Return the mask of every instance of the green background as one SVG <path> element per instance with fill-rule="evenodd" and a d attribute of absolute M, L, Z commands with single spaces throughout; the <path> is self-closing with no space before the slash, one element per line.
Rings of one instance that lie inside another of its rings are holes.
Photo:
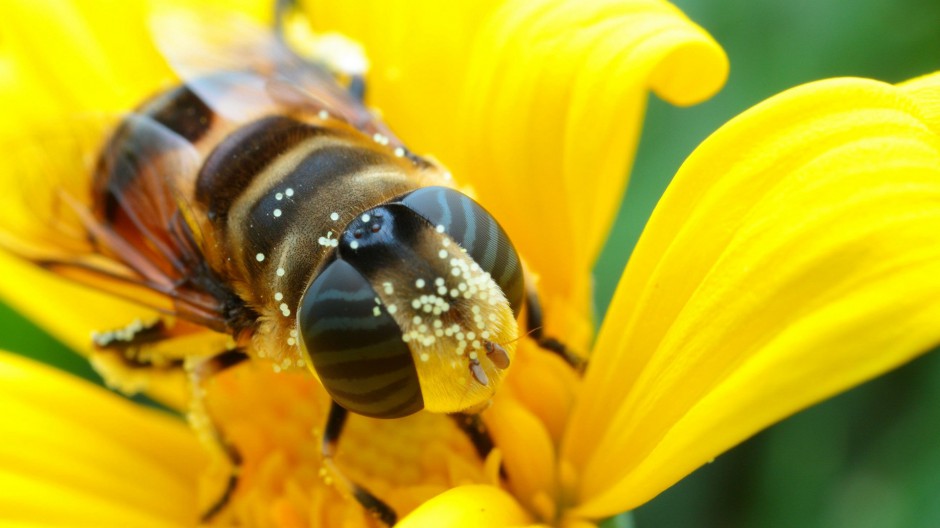
<path fill-rule="evenodd" d="M 766 431 L 709 464 L 635 513 L 638 528 L 691 527 L 940 527 L 940 354 L 930 354 L 895 372 L 806 411 Z M 684 158 L 713 130 L 741 111 L 778 92 L 804 82 L 834 76 L 864 76 L 895 82 L 940 69 L 940 0 L 680 0 L 675 3 L 714 36 L 727 50 L 732 65 L 728 85 L 713 100 L 693 108 L 675 109 L 652 97 L 647 120 L 629 190 L 609 244 L 598 266 L 597 300 L 601 310 L 607 305 L 618 276 L 655 202 Z M 86 364 L 14 313 L 0 305 L 0 348 L 28 352 L 91 379 L 96 377 Z"/>

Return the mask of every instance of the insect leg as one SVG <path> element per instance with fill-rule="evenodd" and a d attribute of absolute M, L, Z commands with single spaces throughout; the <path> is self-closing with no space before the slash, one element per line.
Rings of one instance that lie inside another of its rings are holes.
<path fill-rule="evenodd" d="M 388 526 L 393 526 L 397 520 L 397 515 L 392 508 L 364 488 L 349 480 L 338 468 L 332 460 L 341 434 L 348 416 L 348 411 L 332 401 L 324 432 L 322 447 L 322 453 L 323 463 L 336 481 L 350 493 L 364 508 Z"/>
<path fill-rule="evenodd" d="M 158 318 L 152 321 L 145 321 L 137 319 L 122 328 L 106 331 L 92 333 L 92 340 L 98 351 L 96 355 L 110 354 L 117 358 L 123 366 L 129 369 L 142 369 L 146 368 L 161 369 L 176 369 L 184 366 L 181 358 L 170 358 L 157 354 L 152 354 L 149 346 L 172 338 L 173 336 L 162 318 Z"/>
<path fill-rule="evenodd" d="M 556 338 L 545 335 L 543 329 L 544 322 L 542 309 L 537 292 L 533 286 L 527 286 L 526 297 L 526 324 L 528 333 L 537 343 L 540 347 L 556 354 L 566 361 L 571 367 L 581 372 L 587 367 L 587 360 L 574 352 Z"/>
<path fill-rule="evenodd" d="M 467 437 L 471 442 L 481 459 L 485 459 L 494 447 L 494 442 L 485 424 L 479 414 L 462 413 L 448 414 L 454 421 L 458 427 Z"/>
<path fill-rule="evenodd" d="M 237 448 L 226 438 L 205 406 L 205 385 L 208 380 L 221 372 L 244 362 L 248 357 L 242 350 L 232 349 L 206 359 L 187 363 L 187 370 L 190 377 L 193 394 L 189 417 L 194 429 L 203 436 L 204 441 L 219 446 L 231 465 L 232 469 L 221 494 L 201 516 L 201 522 L 206 523 L 218 514 L 230 501 L 238 483 L 242 457 Z"/>

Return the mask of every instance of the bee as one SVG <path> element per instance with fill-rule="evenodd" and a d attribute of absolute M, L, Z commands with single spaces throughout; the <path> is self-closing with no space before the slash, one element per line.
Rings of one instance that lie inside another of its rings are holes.
<path fill-rule="evenodd" d="M 361 101 L 361 72 L 340 71 L 300 57 L 285 44 L 282 35 L 230 17 L 207 24 L 197 17 L 168 16 L 160 24 L 175 26 L 169 60 L 184 81 L 151 97 L 117 122 L 95 154 L 84 195 L 61 193 L 59 198 L 81 227 L 67 250 L 50 254 L 19 248 L 18 252 L 43 267 L 140 302 L 166 315 L 159 320 L 94 334 L 99 355 L 110 354 L 133 366 L 185 367 L 192 357 L 166 355 L 160 345 L 201 329 L 229 336 L 233 344 L 200 358 L 193 371 L 205 377 L 247 359 L 263 358 L 282 368 L 308 368 L 334 400 L 324 433 L 323 455 L 328 464 L 348 412 L 379 418 L 398 418 L 423 410 L 440 413 L 470 412 L 485 407 L 511 365 L 523 305 L 528 305 L 528 327 L 546 348 L 564 350 L 563 344 L 541 336 L 538 305 L 526 289 L 522 263 L 505 230 L 481 205 L 455 187 L 443 166 L 412 153 Z M 359 487 L 351 494 L 390 525 L 396 514 L 380 500 Z M 234 476 L 224 496 L 206 514 L 207 519 L 220 510 L 237 483 Z"/>

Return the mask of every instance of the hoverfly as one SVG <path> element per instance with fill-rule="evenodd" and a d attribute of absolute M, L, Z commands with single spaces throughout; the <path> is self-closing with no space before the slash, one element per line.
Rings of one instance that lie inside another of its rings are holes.
<path fill-rule="evenodd" d="M 541 335 L 538 301 L 525 289 L 522 264 L 506 232 L 484 208 L 454 186 L 443 166 L 414 154 L 361 103 L 361 72 L 338 71 L 297 56 L 279 34 L 240 20 L 213 14 L 211 25 L 190 16 L 165 16 L 157 26 L 173 28 L 168 59 L 184 82 L 152 96 L 118 121 L 94 153 L 83 195 L 60 193 L 62 207 L 81 227 L 65 249 L 51 254 L 14 247 L 21 255 L 53 271 L 136 300 L 167 315 L 168 319 L 95 333 L 94 339 L 101 355 L 113 355 L 134 368 L 150 366 L 189 368 L 196 381 L 246 359 L 264 358 L 283 368 L 308 368 L 334 401 L 324 433 L 323 457 L 328 464 L 348 411 L 376 418 L 397 418 L 423 410 L 441 413 L 473 412 L 486 406 L 511 363 L 519 333 L 517 319 L 526 304 L 529 331 L 546 348 L 568 355 L 562 344 Z M 160 345 L 201 328 L 231 336 L 233 345 L 200 358 L 167 356 Z M 389 525 L 395 522 L 395 513 L 379 499 L 359 487 L 352 494 Z M 224 497 L 207 512 L 208 517 L 220 510 L 237 483 L 234 476 Z"/>

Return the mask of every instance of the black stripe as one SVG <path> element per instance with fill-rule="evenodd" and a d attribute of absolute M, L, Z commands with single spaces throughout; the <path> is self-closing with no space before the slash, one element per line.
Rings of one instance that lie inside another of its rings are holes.
<path fill-rule="evenodd" d="M 522 273 L 517 254 L 504 230 L 490 214 L 472 199 L 452 189 L 441 187 L 428 187 L 416 191 L 404 197 L 401 203 L 423 217 L 434 226 L 442 225 L 446 233 L 466 250 L 469 256 L 488 272 L 503 291 L 515 314 L 520 310 L 524 291 Z"/>
<path fill-rule="evenodd" d="M 185 85 L 181 85 L 165 92 L 146 103 L 140 108 L 139 112 L 152 118 L 189 141 L 194 143 L 204 136 L 211 126 L 214 114 L 204 101 Z"/>
<path fill-rule="evenodd" d="M 397 354 L 384 357 L 374 357 L 350 359 L 345 361 L 329 362 L 318 359 L 316 370 L 318 375 L 336 380 L 343 379 L 363 379 L 375 374 L 387 374 L 413 366 L 413 362 L 410 357 Z M 322 358 L 323 354 L 317 354 Z"/>
<path fill-rule="evenodd" d="M 224 224 L 231 207 L 253 181 L 269 164 L 304 140 L 323 132 L 323 129 L 283 116 L 269 116 L 245 125 L 230 134 L 214 148 L 202 166 L 196 181 L 196 200 L 207 208 L 209 219 Z"/>
<path fill-rule="evenodd" d="M 273 188 L 263 194 L 251 207 L 242 224 L 242 231 L 245 236 L 243 243 L 243 255 L 249 269 L 257 265 L 255 254 L 271 255 L 274 248 L 294 229 L 306 229 L 304 222 L 298 222 L 306 212 L 306 205 L 324 201 L 328 187 L 336 187 L 345 177 L 384 162 L 385 158 L 377 152 L 352 146 L 333 144 L 313 149 L 291 172 L 284 175 Z M 292 196 L 287 196 L 287 189 L 292 189 Z M 280 211 L 280 216 L 275 216 L 275 210 Z"/>
<path fill-rule="evenodd" d="M 407 377 L 386 387 L 361 396 L 331 389 L 329 391 L 334 400 L 345 408 L 362 415 L 378 418 L 396 418 L 406 416 L 421 410 L 424 406 L 423 398 L 419 387 L 411 382 Z M 405 395 L 405 399 L 392 398 L 397 395 Z"/>
<path fill-rule="evenodd" d="M 368 281 L 350 264 L 341 260 L 335 260 L 321 272 L 306 291 L 301 302 L 299 317 L 300 331 L 313 366 L 327 390 L 339 404 L 356 413 L 379 417 L 396 417 L 415 412 L 423 406 L 417 372 L 411 350 L 402 340 L 401 331 L 394 319 L 383 309 L 377 317 L 374 313 L 376 293 Z M 379 385 L 359 393 L 349 390 L 356 387 L 369 387 L 364 383 L 371 378 Z"/>
<path fill-rule="evenodd" d="M 367 391 L 350 390 L 361 388 L 360 379 L 352 379 L 332 380 L 328 387 L 330 394 L 340 403 L 347 402 L 360 405 L 381 406 L 381 402 L 388 402 L 393 395 L 404 394 L 411 395 L 419 390 L 407 375 L 399 378 L 395 378 L 382 385 Z M 399 404 L 396 398 L 395 405 Z"/>
<path fill-rule="evenodd" d="M 135 192 L 140 193 L 147 192 L 151 194 L 135 199 L 138 209 L 145 204 L 155 206 L 168 196 L 172 199 L 173 185 L 172 177 L 181 171 L 195 171 L 198 161 L 183 152 L 190 144 L 187 140 L 149 116 L 131 113 L 122 122 L 108 141 L 97 163 L 95 175 L 95 207 L 108 222 L 114 222 L 120 209 L 128 207 L 128 195 Z M 172 214 L 168 210 L 131 211 L 131 214 L 154 216 Z M 140 182 L 145 172 L 155 189 L 148 189 Z M 175 151 L 180 154 L 157 161 L 164 154 Z"/>

